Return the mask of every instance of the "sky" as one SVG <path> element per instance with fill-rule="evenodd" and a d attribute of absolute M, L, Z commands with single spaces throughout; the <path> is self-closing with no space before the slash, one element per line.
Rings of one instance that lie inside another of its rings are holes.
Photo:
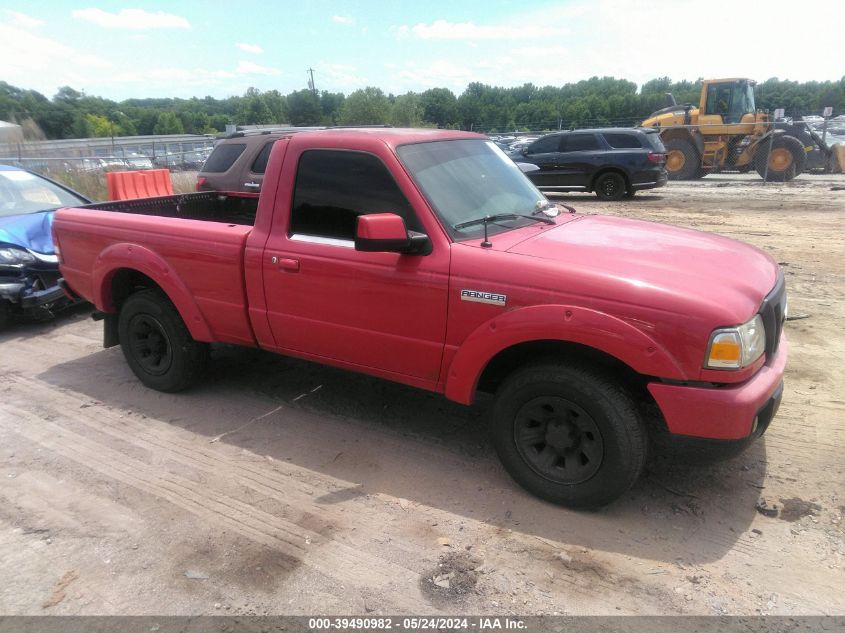
<path fill-rule="evenodd" d="M 223 97 L 242 94 L 249 87 L 286 93 L 307 87 L 308 69 L 313 67 L 316 89 L 347 93 L 371 85 L 396 94 L 444 86 L 459 94 L 473 81 L 501 86 L 556 85 L 606 75 L 641 83 L 662 76 L 680 79 L 747 77 L 761 81 L 771 77 L 795 80 L 838 80 L 845 72 L 841 44 L 845 35 L 841 21 L 828 18 L 842 12 L 837 1 L 745 3 L 722 0 L 578 0 L 553 2 L 497 0 L 392 0 L 202 1 L 0 0 L 0 80 L 50 96 L 64 84 L 92 95 L 118 100 L 147 97 Z"/>

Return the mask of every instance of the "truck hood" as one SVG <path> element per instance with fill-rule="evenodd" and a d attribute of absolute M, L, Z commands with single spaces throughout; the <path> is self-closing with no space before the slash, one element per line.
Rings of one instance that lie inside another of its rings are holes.
<path fill-rule="evenodd" d="M 572 287 L 553 289 L 593 297 L 613 297 L 618 304 L 646 306 L 661 305 L 663 309 L 681 314 L 705 312 L 725 325 L 739 324 L 751 317 L 777 281 L 778 265 L 770 256 L 753 246 L 717 235 L 651 222 L 599 215 L 584 216 L 551 230 L 541 232 L 508 248 L 508 252 L 553 261 L 567 272 L 559 278 L 567 279 Z"/>
<path fill-rule="evenodd" d="M 21 247 L 38 253 L 51 255 L 55 253 L 51 235 L 51 229 L 54 211 L 24 214 L 4 217 L 0 217 L 0 243 Z"/>

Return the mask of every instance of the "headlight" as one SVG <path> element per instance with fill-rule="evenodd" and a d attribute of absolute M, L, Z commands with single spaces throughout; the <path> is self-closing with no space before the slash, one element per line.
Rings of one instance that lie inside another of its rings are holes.
<path fill-rule="evenodd" d="M 0 264 L 27 264 L 37 262 L 36 258 L 30 253 L 24 250 L 16 248 L 0 248 Z"/>
<path fill-rule="evenodd" d="M 705 358 L 705 367 L 709 369 L 740 369 L 750 364 L 756 360 L 763 354 L 765 346 L 765 332 L 763 322 L 759 314 L 752 319 L 739 327 L 717 329 L 712 333 Z"/>

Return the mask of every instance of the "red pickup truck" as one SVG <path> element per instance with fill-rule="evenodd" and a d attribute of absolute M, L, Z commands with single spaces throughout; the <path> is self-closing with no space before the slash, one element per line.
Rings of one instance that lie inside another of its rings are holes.
<path fill-rule="evenodd" d="M 486 138 L 470 133 L 431 130 L 338 129 L 292 133 L 274 143 L 260 196 L 209 192 L 61 209 L 52 227 L 66 292 L 92 301 L 105 317 L 105 346 L 120 344 L 129 365 L 144 385 L 166 392 L 184 389 L 201 376 L 211 342 L 250 346 L 370 374 L 436 392 L 468 405 L 481 393 L 495 394 L 489 416 L 494 446 L 513 479 L 538 496 L 567 506 L 602 506 L 622 494 L 639 478 L 651 434 L 710 439 L 743 444 L 763 433 L 779 407 L 787 351 L 783 335 L 786 306 L 784 279 L 775 260 L 754 247 L 719 236 L 631 219 L 580 214 L 549 203 L 512 162 Z M 657 427 L 648 425 L 646 411 L 660 411 Z"/>

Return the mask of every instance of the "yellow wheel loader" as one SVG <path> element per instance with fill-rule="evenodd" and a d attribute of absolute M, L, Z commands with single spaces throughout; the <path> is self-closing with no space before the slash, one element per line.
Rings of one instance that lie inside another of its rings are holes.
<path fill-rule="evenodd" d="M 708 173 L 734 169 L 742 172 L 754 169 L 769 181 L 788 181 L 804 171 L 808 149 L 799 139 L 776 126 L 766 113 L 758 112 L 755 106 L 753 80 L 735 79 L 703 80 L 698 108 L 691 104 L 678 105 L 670 94 L 670 105 L 653 113 L 641 126 L 661 128 L 661 137 L 667 150 L 666 166 L 670 179 L 685 180 L 700 178 Z"/>

